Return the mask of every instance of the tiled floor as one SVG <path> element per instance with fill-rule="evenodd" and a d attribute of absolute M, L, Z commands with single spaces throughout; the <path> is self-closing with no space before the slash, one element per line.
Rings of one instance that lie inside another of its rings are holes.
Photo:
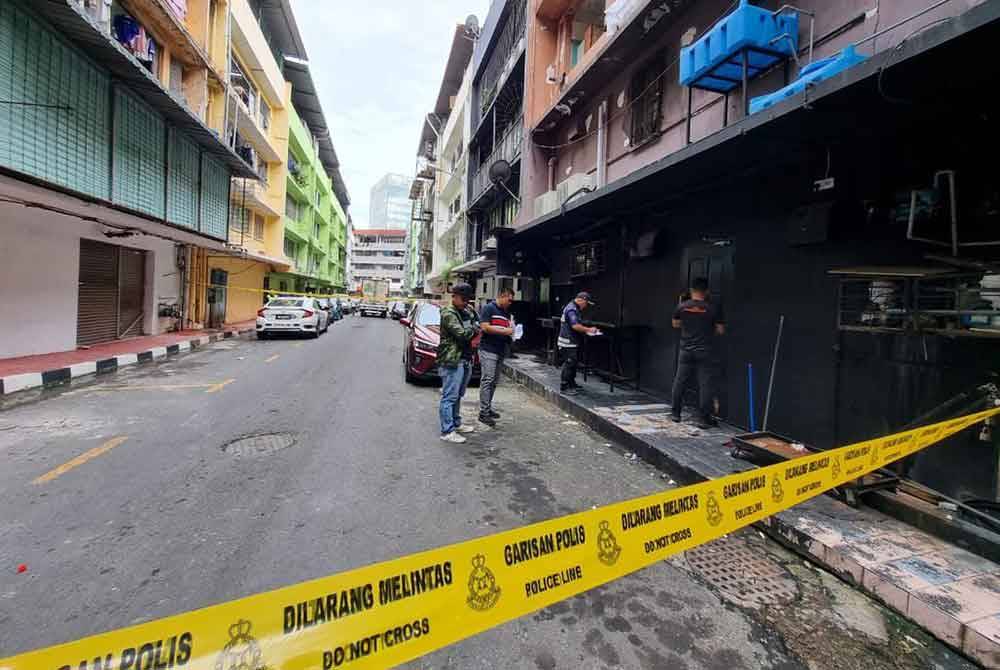
<path fill-rule="evenodd" d="M 1000 566 L 869 508 L 854 509 L 828 496 L 820 496 L 766 520 L 764 525 L 772 533 L 870 593 L 986 667 L 1000 668 Z M 518 382 L 558 404 L 566 412 L 605 434 L 623 439 L 637 453 L 671 472 L 682 483 L 692 483 L 753 468 L 749 463 L 732 458 L 723 443 L 738 431 L 724 427 L 703 431 L 686 424 L 675 424 L 669 420 L 669 407 L 661 399 L 645 393 L 619 389 L 611 393 L 606 385 L 592 378 L 587 382 L 580 381 L 586 393 L 570 398 L 559 393 L 559 370 L 525 355 L 507 361 L 508 373 Z"/>

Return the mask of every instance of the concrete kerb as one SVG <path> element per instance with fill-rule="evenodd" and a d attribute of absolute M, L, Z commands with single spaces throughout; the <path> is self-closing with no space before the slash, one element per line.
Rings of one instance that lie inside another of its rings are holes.
<path fill-rule="evenodd" d="M 145 351 L 122 354 L 97 360 L 77 363 L 69 366 L 38 372 L 23 373 L 0 378 L 0 397 L 27 390 L 55 387 L 89 375 L 100 375 L 114 372 L 130 365 L 146 364 L 164 358 L 195 350 L 208 344 L 254 332 L 255 328 L 245 327 L 211 335 L 194 337 L 165 347 L 154 347 Z"/>
<path fill-rule="evenodd" d="M 979 635 L 979 645 L 974 644 L 972 632 L 963 624 L 947 616 L 927 617 L 918 616 L 908 604 L 914 597 L 895 586 L 890 590 L 878 587 L 883 581 L 839 547 L 829 546 L 791 523 L 793 515 L 790 509 L 764 520 L 753 526 L 782 545 L 811 562 L 826 569 L 965 655 L 981 662 L 1000 657 L 1000 644 Z M 567 414 L 606 438 L 619 442 L 649 464 L 666 473 L 682 485 L 698 483 L 712 478 L 677 460 L 668 453 L 617 426 L 609 420 L 509 364 L 504 364 L 504 375 L 537 396 L 551 403 Z M 949 629 L 957 624 L 961 627 L 960 635 L 949 634 Z M 989 663 L 989 667 L 1000 667 Z"/>

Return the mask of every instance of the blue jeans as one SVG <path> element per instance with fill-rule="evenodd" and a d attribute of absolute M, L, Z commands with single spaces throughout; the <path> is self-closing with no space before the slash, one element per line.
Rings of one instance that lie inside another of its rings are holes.
<path fill-rule="evenodd" d="M 442 435 L 447 435 L 461 426 L 460 406 L 472 374 L 472 363 L 464 360 L 452 367 L 441 366 L 438 371 L 442 381 L 442 387 L 439 411 Z"/>

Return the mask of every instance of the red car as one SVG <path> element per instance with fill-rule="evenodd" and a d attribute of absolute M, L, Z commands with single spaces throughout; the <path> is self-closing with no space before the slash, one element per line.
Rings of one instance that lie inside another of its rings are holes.
<path fill-rule="evenodd" d="M 440 340 L 440 309 L 437 305 L 429 303 L 418 303 L 407 316 L 399 321 L 404 328 L 404 343 L 403 366 L 405 381 L 409 383 L 434 379 L 439 379 L 437 371 L 437 350 Z M 478 354 L 474 354 L 472 382 L 478 383 L 481 373 Z"/>

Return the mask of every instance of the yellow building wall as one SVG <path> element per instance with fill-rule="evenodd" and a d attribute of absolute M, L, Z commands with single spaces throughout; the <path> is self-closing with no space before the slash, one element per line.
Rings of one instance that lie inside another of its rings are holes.
<path fill-rule="evenodd" d="M 209 269 L 221 269 L 228 272 L 229 288 L 227 292 L 226 323 L 235 323 L 255 319 L 257 310 L 263 305 L 263 281 L 270 268 L 267 264 L 247 259 L 211 256 L 208 261 Z"/>
<path fill-rule="evenodd" d="M 282 214 L 285 210 L 285 203 L 287 192 L 287 160 L 289 140 L 289 110 L 291 106 L 292 85 L 288 82 L 284 82 L 284 95 L 282 108 L 272 110 L 269 138 L 280 156 L 284 157 L 280 163 L 270 164 L 268 170 L 268 189 L 266 194 L 269 205 Z M 274 258 L 283 258 L 284 236 L 282 217 L 273 217 L 268 219 L 265 226 L 264 243 L 267 256 Z"/>

